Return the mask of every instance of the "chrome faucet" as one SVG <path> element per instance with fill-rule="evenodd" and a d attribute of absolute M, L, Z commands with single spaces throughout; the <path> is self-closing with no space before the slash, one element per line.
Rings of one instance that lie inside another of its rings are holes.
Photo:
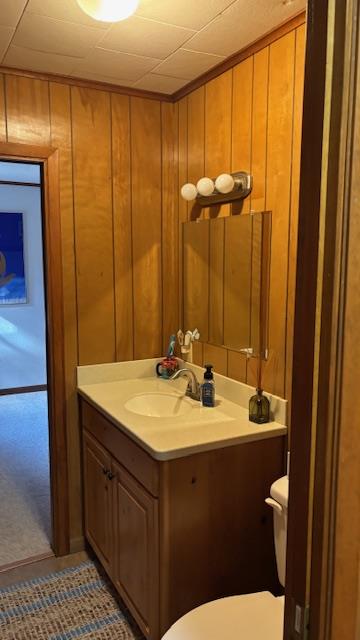
<path fill-rule="evenodd" d="M 185 377 L 188 379 L 188 383 L 185 395 L 195 400 L 200 401 L 201 398 L 200 389 L 201 388 L 199 383 L 194 372 L 190 369 L 186 368 L 182 368 L 177 371 L 171 376 L 169 380 L 175 380 L 180 377 Z"/>

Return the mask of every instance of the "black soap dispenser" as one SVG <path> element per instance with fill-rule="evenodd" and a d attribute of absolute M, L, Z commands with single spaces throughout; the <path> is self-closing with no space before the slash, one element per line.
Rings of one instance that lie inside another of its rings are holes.
<path fill-rule="evenodd" d="M 249 420 L 256 423 L 261 424 L 268 423 L 270 420 L 270 403 L 267 397 L 263 393 L 262 389 L 258 388 L 256 390 L 256 394 L 250 398 L 249 405 Z"/>
<path fill-rule="evenodd" d="M 201 399 L 203 407 L 215 407 L 215 386 L 212 369 L 214 365 L 208 364 L 205 367 L 204 380 L 201 389 Z"/>

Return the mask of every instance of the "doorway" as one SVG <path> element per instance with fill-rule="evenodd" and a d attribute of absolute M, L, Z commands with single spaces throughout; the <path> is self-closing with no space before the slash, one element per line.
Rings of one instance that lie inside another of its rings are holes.
<path fill-rule="evenodd" d="M 0 499 L 2 507 L 2 515 L 0 523 L 0 570 L 32 560 L 52 556 L 51 541 L 51 522 L 47 377 L 45 289 L 44 282 L 42 216 L 43 187 L 40 164 L 9 161 L 0 161 L 0 414 Z"/>
<path fill-rule="evenodd" d="M 69 498 L 65 401 L 64 335 L 61 242 L 60 208 L 59 195 L 59 152 L 56 148 L 14 143 L 0 142 L 0 160 L 37 164 L 41 167 L 42 185 L 42 223 L 44 254 L 47 366 L 47 377 L 49 432 L 50 466 L 51 514 L 52 548 L 56 556 L 66 555 L 70 549 L 69 530 Z"/>

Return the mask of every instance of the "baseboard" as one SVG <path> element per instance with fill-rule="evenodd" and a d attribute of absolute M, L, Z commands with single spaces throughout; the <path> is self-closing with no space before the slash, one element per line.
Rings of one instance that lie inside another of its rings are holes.
<path fill-rule="evenodd" d="M 36 555 L 17 561 L 0 566 L 0 574 L 11 570 L 37 562 L 50 558 L 55 557 L 53 551 L 49 551 L 44 553 Z"/>
<path fill-rule="evenodd" d="M 76 538 L 72 538 L 70 541 L 70 553 L 76 553 L 85 550 L 86 546 L 85 540 L 84 536 L 83 536 Z"/>
<path fill-rule="evenodd" d="M 45 391 L 47 390 L 47 385 L 45 384 L 43 385 L 36 385 L 25 387 L 17 387 L 6 389 L 0 389 L 0 396 L 2 395 L 21 394 L 34 392 Z"/>

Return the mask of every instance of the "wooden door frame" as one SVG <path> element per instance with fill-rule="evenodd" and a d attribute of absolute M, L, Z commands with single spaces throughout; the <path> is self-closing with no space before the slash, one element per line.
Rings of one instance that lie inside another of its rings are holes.
<path fill-rule="evenodd" d="M 300 192 L 298 253 L 295 322 L 292 407 L 292 425 L 285 620 L 284 636 L 285 640 L 298 640 L 307 637 L 311 640 L 333 640 L 335 595 L 340 593 L 335 589 L 337 577 L 334 571 L 339 509 L 339 482 L 343 474 L 340 464 L 345 430 L 350 431 L 349 416 L 343 413 L 342 408 L 347 391 L 344 387 L 344 353 L 346 315 L 356 299 L 356 293 L 347 291 L 347 275 L 349 251 L 349 226 L 356 207 L 356 185 L 352 172 L 356 149 L 359 145 L 359 132 L 356 137 L 354 114 L 359 62 L 359 11 L 356 0 L 310 0 L 308 10 L 307 42 Z M 351 393 L 360 410 L 354 383 L 358 386 L 354 370 Z M 345 553 L 348 563 L 343 584 L 350 578 L 351 562 L 349 555 Z M 358 345 L 360 338 L 352 326 L 354 346 Z M 297 632 L 295 622 L 297 605 L 301 623 Z M 360 585 L 355 585 L 353 571 L 352 587 L 356 599 Z M 310 626 L 306 629 L 307 606 L 309 610 Z M 347 519 L 350 524 L 353 513 L 348 508 Z M 357 614 L 348 607 L 347 618 Z M 346 640 L 355 640 L 355 636 L 348 634 Z M 360 461 L 353 459 L 354 468 Z M 352 497 L 348 503 L 355 505 Z"/>
<path fill-rule="evenodd" d="M 49 405 L 49 433 L 52 523 L 52 546 L 56 556 L 66 555 L 69 551 L 69 510 L 67 448 L 65 401 L 64 336 L 62 274 L 60 210 L 59 191 L 59 155 L 58 150 L 50 147 L 0 142 L 0 159 L 37 162 L 41 165 L 43 180 L 42 206 L 44 257 L 46 324 L 47 362 Z"/>

